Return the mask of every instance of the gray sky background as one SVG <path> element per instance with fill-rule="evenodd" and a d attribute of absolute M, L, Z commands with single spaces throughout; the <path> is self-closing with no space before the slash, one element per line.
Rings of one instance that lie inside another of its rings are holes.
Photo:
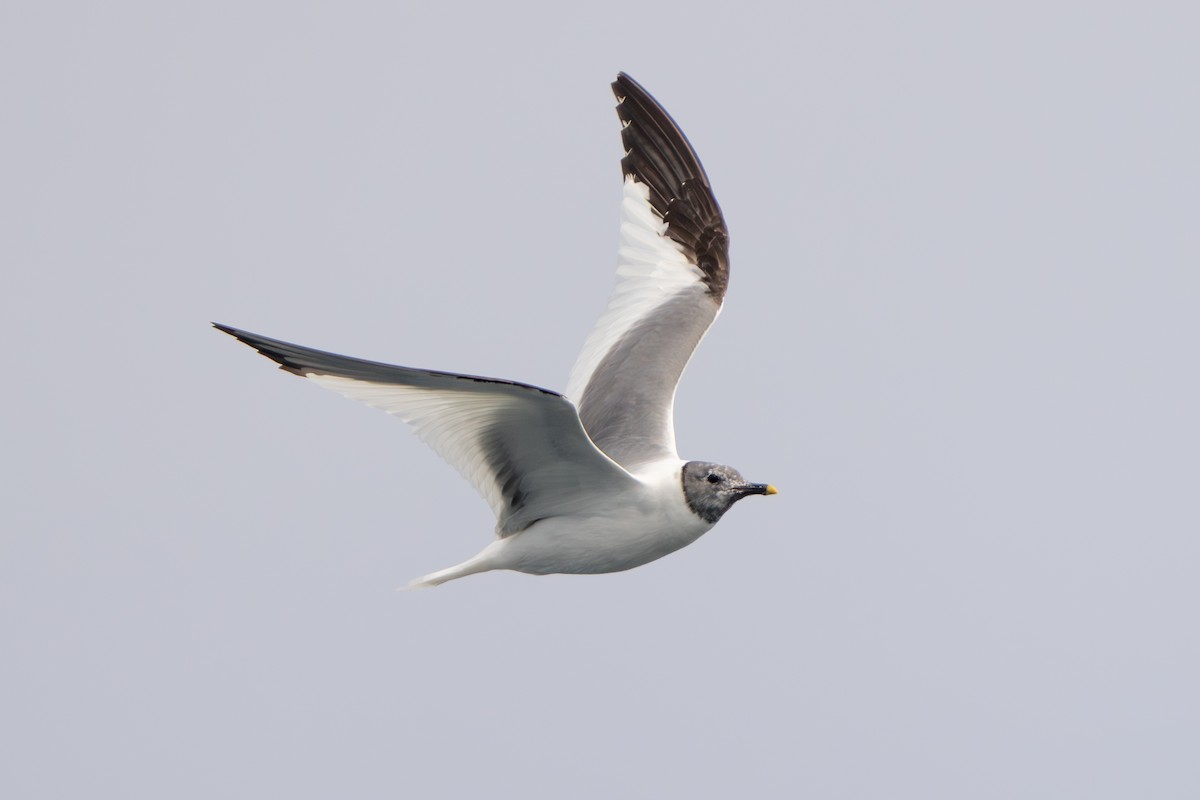
<path fill-rule="evenodd" d="M 1200 795 L 1199 585 L 1200 69 L 1193 4 L 993 3 L 658 4 L 641 1 L 589 5 L 344 3 L 5 3 L 0 9 L 0 254 L 5 355 L 0 563 L 0 795 L 7 798 L 420 797 L 1194 798 Z M 513 378 L 559 389 L 614 280 L 621 151 L 609 83 L 620 68 L 646 85 L 680 122 L 703 158 L 732 230 L 734 272 L 726 309 L 689 368 L 676 405 L 681 454 L 730 463 L 782 493 L 742 504 L 697 545 L 639 570 L 613 576 L 536 578 L 500 572 L 405 595 L 393 587 L 472 555 L 491 537 L 491 514 L 466 483 L 394 419 L 297 380 L 208 326 L 209 319 L 359 357 Z"/>

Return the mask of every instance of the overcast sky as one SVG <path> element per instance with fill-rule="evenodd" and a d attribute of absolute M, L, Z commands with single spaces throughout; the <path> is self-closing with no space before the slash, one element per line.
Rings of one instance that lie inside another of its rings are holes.
<path fill-rule="evenodd" d="M 1193 5 L 1062 3 L 778 3 L 337 3 L 7 3 L 0 7 L 0 324 L 5 342 L 0 552 L 0 788 L 3 798 L 447 797 L 1186 798 L 1200 797 L 1200 581 L 1200 321 L 1200 62 Z M 660 98 L 703 158 L 731 229 L 733 270 L 726 306 L 681 383 L 675 417 L 682 456 L 729 463 L 781 495 L 742 503 L 696 545 L 628 574 L 578 577 L 493 573 L 410 594 L 394 587 L 475 554 L 491 537 L 491 513 L 470 487 L 394 419 L 296 379 L 207 325 L 211 320 L 358 357 L 516 379 L 559 390 L 613 283 L 622 151 L 609 83 L 623 68 Z"/>

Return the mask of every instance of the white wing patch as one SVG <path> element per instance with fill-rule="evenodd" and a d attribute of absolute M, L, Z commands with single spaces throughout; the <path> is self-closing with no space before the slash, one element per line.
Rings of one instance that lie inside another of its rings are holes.
<path fill-rule="evenodd" d="M 625 178 L 621 213 L 618 282 L 606 308 L 590 333 L 571 373 L 565 395 L 578 405 L 592 375 L 605 356 L 625 334 L 664 303 L 688 287 L 703 285 L 701 269 L 689 262 L 680 245 L 666 235 L 666 224 L 650 204 L 648 187 L 630 175 Z"/>
<path fill-rule="evenodd" d="M 498 517 L 504 509 L 504 501 L 480 442 L 481 436 L 496 420 L 504 409 L 514 403 L 513 399 L 501 395 L 479 394 L 417 388 L 400 385 L 375 383 L 342 377 L 309 373 L 306 377 L 319 385 L 398 417 L 410 425 L 417 436 L 431 447 L 467 479 L 485 500 Z"/>
<path fill-rule="evenodd" d="M 573 406 L 562 396 L 502 383 L 492 384 L 477 392 L 373 382 L 310 372 L 304 376 L 321 386 L 401 418 L 429 445 L 469 481 L 490 506 L 497 519 L 496 534 L 503 536 L 518 532 L 539 519 L 551 516 L 604 512 L 590 506 L 608 497 L 608 492 L 627 487 L 636 480 L 596 448 L 585 433 Z"/>

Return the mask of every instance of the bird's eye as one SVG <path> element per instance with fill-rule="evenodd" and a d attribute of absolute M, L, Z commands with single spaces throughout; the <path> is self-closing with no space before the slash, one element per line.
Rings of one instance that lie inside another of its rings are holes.
<path fill-rule="evenodd" d="M 717 475 L 711 472 L 707 477 L 707 481 L 712 484 L 720 483 L 721 478 Z"/>

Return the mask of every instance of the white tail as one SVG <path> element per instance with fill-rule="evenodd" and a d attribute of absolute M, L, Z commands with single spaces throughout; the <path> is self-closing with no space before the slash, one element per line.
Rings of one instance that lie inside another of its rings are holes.
<path fill-rule="evenodd" d="M 419 577 L 409 582 L 402 590 L 410 590 L 428 588 L 440 585 L 446 582 L 470 575 L 488 571 L 502 567 L 498 562 L 495 551 L 501 546 L 504 540 L 499 540 L 492 543 L 477 555 L 460 564 Z"/>

